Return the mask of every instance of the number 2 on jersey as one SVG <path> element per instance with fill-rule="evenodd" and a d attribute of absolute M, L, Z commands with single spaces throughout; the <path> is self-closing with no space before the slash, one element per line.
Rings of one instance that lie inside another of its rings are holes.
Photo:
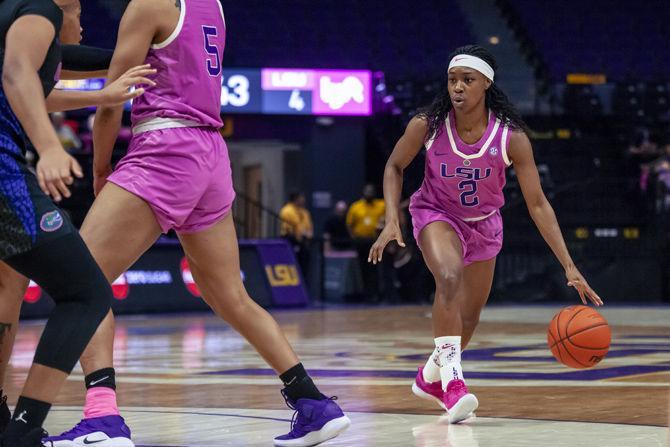
<path fill-rule="evenodd" d="M 460 191 L 464 191 L 460 195 L 460 200 L 462 205 L 469 207 L 476 206 L 479 204 L 479 200 L 477 196 L 477 183 L 473 180 L 464 180 L 459 183 L 458 187 Z"/>
<path fill-rule="evenodd" d="M 220 75 L 222 71 L 222 67 L 218 47 L 210 41 L 210 37 L 217 37 L 218 33 L 216 27 L 203 25 L 202 27 L 204 38 L 204 44 L 205 50 L 211 57 L 207 58 L 206 64 L 209 75 L 215 77 Z"/>

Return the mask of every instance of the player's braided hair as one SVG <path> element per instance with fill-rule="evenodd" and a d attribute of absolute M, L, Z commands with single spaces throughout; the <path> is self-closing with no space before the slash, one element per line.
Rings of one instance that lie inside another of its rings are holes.
<path fill-rule="evenodd" d="M 529 133 L 529 128 L 513 105 L 503 91 L 494 83 L 485 92 L 485 105 L 505 124 L 509 125 L 513 129 Z M 419 110 L 416 116 L 426 119 L 428 126 L 428 136 L 436 135 L 442 129 L 442 125 L 453 106 L 448 91 L 448 73 L 445 73 L 445 81 L 441 90 L 433 101 L 431 105 Z M 465 54 L 474 56 L 484 60 L 495 70 L 497 70 L 497 64 L 491 53 L 483 47 L 476 45 L 468 45 L 456 49 L 449 57 L 449 61 L 455 56 L 461 54 Z"/>

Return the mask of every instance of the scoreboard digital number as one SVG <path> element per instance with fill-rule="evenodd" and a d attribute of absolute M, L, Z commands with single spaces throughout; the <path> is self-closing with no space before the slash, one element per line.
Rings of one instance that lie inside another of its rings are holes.
<path fill-rule="evenodd" d="M 227 113 L 247 113 L 262 114 L 262 106 L 261 75 L 259 69 L 224 69 L 222 81 L 221 108 L 222 112 Z"/>

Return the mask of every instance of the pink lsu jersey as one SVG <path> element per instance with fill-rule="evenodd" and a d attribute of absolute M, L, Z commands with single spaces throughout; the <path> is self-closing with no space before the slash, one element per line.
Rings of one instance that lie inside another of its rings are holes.
<path fill-rule="evenodd" d="M 467 221 L 477 221 L 492 215 L 504 205 L 503 188 L 506 182 L 505 171 L 511 164 L 507 154 L 510 129 L 490 111 L 487 129 L 480 140 L 473 144 L 463 143 L 456 130 L 455 117 L 452 109 L 449 114 L 443 128 L 426 143 L 425 177 L 421 187 L 411 199 L 416 205 L 429 207 L 441 211 L 450 216 Z"/>
<path fill-rule="evenodd" d="M 220 115 L 220 103 L 222 84 L 222 61 L 225 44 L 226 27 L 222 6 L 218 0 L 181 0 L 181 9 L 178 24 L 173 32 L 165 41 L 151 46 L 145 61 L 158 71 L 155 77 L 156 86 L 147 86 L 144 94 L 133 101 L 131 116 L 133 128 L 150 122 L 150 128 L 175 127 L 175 123 L 190 127 L 195 126 L 209 126 L 218 128 L 222 126 Z"/>

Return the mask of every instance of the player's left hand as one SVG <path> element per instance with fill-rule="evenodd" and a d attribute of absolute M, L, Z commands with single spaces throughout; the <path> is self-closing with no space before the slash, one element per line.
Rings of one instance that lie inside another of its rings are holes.
<path fill-rule="evenodd" d="M 580 296 L 581 300 L 584 305 L 587 305 L 587 297 L 594 305 L 599 306 L 603 305 L 603 301 L 599 296 L 589 285 L 583 276 L 576 267 L 572 266 L 572 267 L 567 268 L 565 273 L 568 281 L 567 285 L 576 289 Z"/>

